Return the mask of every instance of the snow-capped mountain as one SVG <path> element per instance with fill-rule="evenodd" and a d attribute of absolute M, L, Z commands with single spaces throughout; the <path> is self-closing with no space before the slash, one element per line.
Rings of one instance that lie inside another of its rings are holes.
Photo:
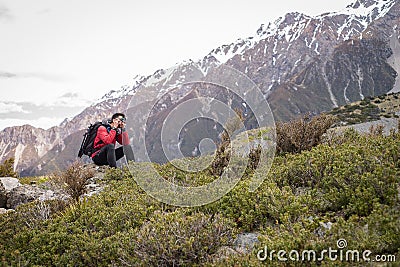
<path fill-rule="evenodd" d="M 80 114 L 47 131 L 36 130 L 28 126 L 24 128 L 12 127 L 0 132 L 0 161 L 15 155 L 17 171 L 24 170 L 23 174 L 35 174 L 64 166 L 74 160 L 81 140 L 82 132 L 90 122 L 101 119 L 113 113 L 131 107 L 132 116 L 142 117 L 140 106 L 150 99 L 166 95 L 165 101 L 155 108 L 150 119 L 150 124 L 157 125 L 169 110 L 173 109 L 179 101 L 182 91 L 174 90 L 177 85 L 189 80 L 202 79 L 207 76 L 211 66 L 222 65 L 231 67 L 244 73 L 259 87 L 269 102 L 276 120 L 286 120 L 298 115 L 310 112 L 316 114 L 369 96 L 400 90 L 398 75 L 400 68 L 400 0 L 358 0 L 338 12 L 332 12 L 313 17 L 298 13 L 291 13 L 260 26 L 254 35 L 216 48 L 199 60 L 188 60 L 166 70 L 161 69 L 148 76 L 137 76 L 128 84 L 103 96 L 99 101 L 86 109 Z M 200 90 L 185 86 L 185 93 L 198 94 Z M 34 132 L 26 137 L 27 141 L 20 140 L 21 131 L 30 132 Z M 222 98 L 227 96 L 222 94 L 214 96 Z M 154 131 L 159 129 L 154 125 Z"/>
<path fill-rule="evenodd" d="M 359 99 L 369 95 L 377 95 L 388 92 L 394 87 L 398 70 L 398 45 L 399 3 L 395 1 L 358 1 L 340 12 L 328 13 L 315 17 L 311 17 L 297 13 L 291 13 L 267 25 L 262 25 L 257 32 L 261 40 L 245 51 L 232 57 L 226 63 L 247 74 L 261 89 L 267 96 L 276 118 L 281 119 L 288 119 L 295 115 L 307 112 L 318 113 Z"/>

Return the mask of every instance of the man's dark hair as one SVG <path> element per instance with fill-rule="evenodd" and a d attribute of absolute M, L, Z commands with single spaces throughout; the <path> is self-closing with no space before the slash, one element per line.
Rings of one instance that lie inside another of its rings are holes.
<path fill-rule="evenodd" d="M 116 118 L 121 117 L 125 118 L 125 114 L 121 113 L 115 113 L 114 115 L 113 113 L 111 120 L 115 119 Z"/>

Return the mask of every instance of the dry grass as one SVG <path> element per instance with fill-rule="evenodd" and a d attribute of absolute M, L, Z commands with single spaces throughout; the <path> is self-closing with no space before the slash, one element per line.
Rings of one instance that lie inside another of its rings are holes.
<path fill-rule="evenodd" d="M 336 120 L 334 116 L 323 114 L 314 117 L 306 116 L 287 122 L 280 122 L 276 124 L 276 128 L 277 144 L 276 148 L 278 154 L 287 153 L 299 153 L 305 150 L 309 150 L 313 147 L 321 143 L 321 138 L 324 133 L 333 125 Z"/>
<path fill-rule="evenodd" d="M 78 201 L 81 196 L 86 193 L 86 185 L 88 184 L 88 180 L 94 176 L 94 170 L 83 167 L 82 163 L 77 161 L 70 165 L 68 169 L 62 172 L 55 173 L 51 176 L 51 180 L 56 184 L 61 186 L 75 201 Z"/>

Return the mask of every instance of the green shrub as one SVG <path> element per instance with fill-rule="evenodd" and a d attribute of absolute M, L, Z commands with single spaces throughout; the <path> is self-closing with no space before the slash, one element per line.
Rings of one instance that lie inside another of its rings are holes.
<path fill-rule="evenodd" d="M 22 184 L 26 184 L 31 185 L 29 184 L 34 184 L 38 185 L 44 183 L 48 181 L 50 177 L 48 176 L 36 176 L 32 177 L 23 177 L 19 178 L 20 183 Z"/>
<path fill-rule="evenodd" d="M 285 165 L 280 165 L 280 169 L 277 169 L 277 174 L 273 169 L 271 173 L 275 174 L 275 180 L 279 186 L 289 185 L 293 190 L 300 187 L 309 187 L 321 194 L 325 204 L 319 208 L 324 211 L 328 210 L 333 211 L 344 210 L 348 215 L 352 214 L 365 215 L 371 211 L 372 206 L 376 201 L 386 204 L 393 203 L 396 195 L 396 183 L 399 179 L 399 151 L 395 148 L 399 146 L 399 140 L 395 140 L 388 137 L 377 136 L 376 138 L 360 136 L 358 143 L 344 143 L 338 146 L 321 145 L 310 152 L 305 152 L 298 156 L 294 157 L 290 157 Z"/>
<path fill-rule="evenodd" d="M 1 164 L 0 165 L 0 177 L 18 177 L 18 173 L 14 171 L 14 158 L 10 158 L 6 160 Z"/>
<path fill-rule="evenodd" d="M 31 265 L 42 265 L 47 266 L 51 265 L 64 266 L 68 265 L 77 266 L 110 266 L 113 261 L 117 261 L 115 249 L 116 244 L 111 243 L 112 237 L 119 233 L 124 233 L 143 224 L 157 210 L 162 210 L 162 205 L 140 190 L 131 178 L 131 180 L 113 181 L 102 193 L 78 202 L 73 202 L 61 213 L 47 220 L 37 220 L 33 227 L 28 228 L 23 218 L 24 214 L 18 211 L 0 217 L 0 223 L 2 227 L 2 235 L 6 235 L 4 242 L 0 241 L 0 252 L 3 247 L 7 265 L 16 265 L 18 261 L 27 262 Z M 18 251 L 18 255 L 14 255 L 14 251 Z"/>
<path fill-rule="evenodd" d="M 360 105 L 364 106 L 369 104 L 371 100 L 370 98 L 363 98 L 365 99 L 361 100 Z"/>
<path fill-rule="evenodd" d="M 171 213 L 156 213 L 146 222 L 139 228 L 129 231 L 128 234 L 118 235 L 117 238 L 120 243 L 121 248 L 119 257 L 121 265 L 131 266 L 139 263 L 145 266 L 185 266 L 203 263 L 208 261 L 211 255 L 215 253 L 217 249 L 230 243 L 233 237 L 233 230 L 230 222 L 219 215 L 212 216 L 199 213 L 194 213 L 187 216 L 183 210 L 179 210 Z"/>
<path fill-rule="evenodd" d="M 104 179 L 107 180 L 111 181 L 114 180 L 120 180 L 132 178 L 132 176 L 129 171 L 129 170 L 125 165 L 122 169 L 118 168 L 107 168 L 105 172 Z"/>

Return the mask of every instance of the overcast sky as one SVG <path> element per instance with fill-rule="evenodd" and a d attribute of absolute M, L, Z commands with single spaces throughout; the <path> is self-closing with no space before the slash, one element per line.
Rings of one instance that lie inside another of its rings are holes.
<path fill-rule="evenodd" d="M 327 12 L 342 10 L 354 0 L 323 1 L 319 0 L 282 0 L 278 1 L 256 0 L 237 1 L 219 0 L 204 0 L 200 1 L 180 0 L 157 1 L 149 0 L 0 0 L 0 86 L 1 90 L 0 109 L 0 131 L 8 126 L 28 124 L 46 129 L 62 122 L 63 118 L 75 116 L 91 103 L 111 90 L 118 90 L 122 86 L 130 83 L 135 75 L 148 75 L 161 68 L 168 68 L 181 61 L 191 59 L 196 60 L 202 58 L 214 48 L 233 42 L 237 39 L 252 36 L 261 24 L 265 24 L 289 12 L 297 11 L 314 16 Z"/>

